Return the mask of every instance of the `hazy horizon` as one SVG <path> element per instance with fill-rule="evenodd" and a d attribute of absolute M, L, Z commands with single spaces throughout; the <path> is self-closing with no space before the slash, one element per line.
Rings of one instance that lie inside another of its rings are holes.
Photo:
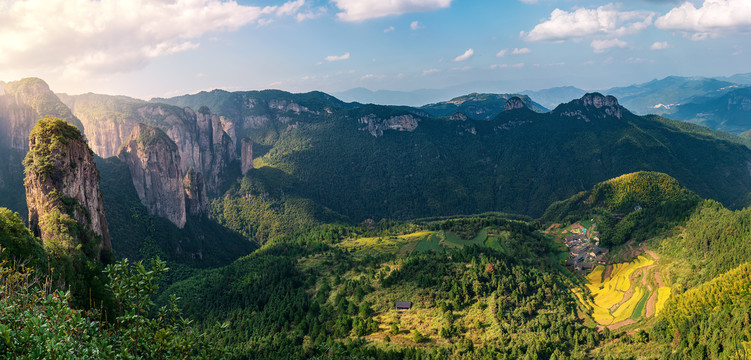
<path fill-rule="evenodd" d="M 217 89 L 228 91 L 274 89 L 296 92 L 318 90 L 335 94 L 355 88 L 398 91 L 462 88 L 479 83 L 477 91 L 517 92 L 567 86 L 596 90 L 645 82 L 670 76 L 718 77 L 751 72 L 747 37 L 751 29 L 751 3 L 743 0 L 705 0 L 699 1 L 639 0 L 626 3 L 576 0 L 519 0 L 503 2 L 464 2 L 452 0 L 401 0 L 385 3 L 375 0 L 216 1 L 212 0 L 134 1 L 86 0 L 74 5 L 62 0 L 42 1 L 11 1 L 0 6 L 0 34 L 9 41 L 0 45 L 0 80 L 11 81 L 33 76 L 43 78 L 55 92 L 75 94 L 90 92 L 145 98 L 175 96 Z"/>

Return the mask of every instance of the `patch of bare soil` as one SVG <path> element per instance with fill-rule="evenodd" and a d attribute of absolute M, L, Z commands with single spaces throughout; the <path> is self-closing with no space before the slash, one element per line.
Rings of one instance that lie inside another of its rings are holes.
<path fill-rule="evenodd" d="M 629 318 L 620 322 L 613 324 L 607 326 L 611 331 L 619 329 L 621 327 L 633 324 L 637 321 L 634 320 Z M 601 330 L 606 326 L 600 325 L 598 325 L 596 329 Z"/>
<path fill-rule="evenodd" d="M 645 318 L 649 318 L 654 315 L 658 292 L 657 291 L 653 291 L 650 297 L 647 302 L 646 307 L 646 309 Z"/>
<path fill-rule="evenodd" d="M 613 265 L 611 264 L 607 264 L 605 270 L 604 269 L 603 279 L 606 279 L 610 277 L 613 269 Z"/>

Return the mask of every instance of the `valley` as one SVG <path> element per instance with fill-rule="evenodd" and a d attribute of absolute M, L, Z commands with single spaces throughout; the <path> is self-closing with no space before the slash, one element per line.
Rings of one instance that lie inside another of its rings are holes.
<path fill-rule="evenodd" d="M 151 101 L 92 94 L 56 96 L 41 79 L 28 79 L 6 85 L 0 108 L 1 147 L 13 160 L 29 153 L 25 162 L 1 168 L 2 224 L 0 231 L 4 259 L 31 256 L 38 272 L 47 274 L 46 263 L 60 270 L 49 277 L 71 286 L 70 308 L 90 310 L 85 303 L 97 302 L 109 317 L 119 313 L 107 289 L 103 270 L 121 260 L 153 262 L 153 274 L 166 272 L 151 291 L 151 312 L 164 305 L 192 322 L 171 332 L 176 339 L 191 339 L 208 358 L 548 358 L 680 358 L 689 353 L 719 358 L 738 351 L 747 327 L 744 267 L 751 259 L 747 206 L 751 189 L 751 144 L 742 137 L 656 116 L 637 116 L 611 96 L 591 92 L 547 111 L 527 96 L 474 94 L 419 108 L 346 103 L 321 92 L 295 94 L 278 91 L 242 92 L 215 91 Z M 100 208 L 87 208 L 75 189 L 94 187 L 101 191 Z M 17 140 L 56 129 L 62 134 L 48 145 Z M 109 243 L 85 221 L 105 218 Z M 21 199 L 25 179 L 46 179 L 47 174 L 61 175 L 30 189 Z M 101 324 L 104 333 L 126 328 L 123 323 Z M 42 106 L 17 95 L 23 93 L 50 103 Z M 62 176 L 89 169 L 78 181 Z M 42 115 L 49 107 L 58 112 Z"/>

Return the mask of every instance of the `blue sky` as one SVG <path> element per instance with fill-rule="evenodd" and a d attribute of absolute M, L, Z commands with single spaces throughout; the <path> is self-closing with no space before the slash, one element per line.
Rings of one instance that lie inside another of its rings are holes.
<path fill-rule="evenodd" d="M 213 0 L 10 0 L 0 4 L 0 80 L 9 81 L 34 75 L 45 79 L 55 91 L 74 94 L 88 92 L 127 95 L 140 98 L 177 95 L 212 89 L 243 90 L 275 88 L 296 92 L 315 90 L 335 92 L 357 87 L 372 89 L 409 90 L 467 85 L 481 91 L 510 92 L 566 85 L 595 89 L 632 84 L 671 75 L 694 76 L 720 76 L 751 72 L 751 0 L 702 0 L 681 2 L 668 0 L 592 1 L 554 0 L 293 0 L 289 1 L 245 0 L 234 2 Z"/>

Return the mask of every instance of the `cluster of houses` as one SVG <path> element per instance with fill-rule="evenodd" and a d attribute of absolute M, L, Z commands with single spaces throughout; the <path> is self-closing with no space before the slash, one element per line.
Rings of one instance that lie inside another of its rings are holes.
<path fill-rule="evenodd" d="M 567 262 L 568 265 L 574 267 L 575 270 L 585 272 L 592 270 L 598 264 L 606 264 L 605 256 L 609 250 L 599 247 L 599 235 L 595 235 L 590 238 L 583 234 L 577 234 L 565 235 L 564 242 L 569 249 L 570 258 Z"/>

